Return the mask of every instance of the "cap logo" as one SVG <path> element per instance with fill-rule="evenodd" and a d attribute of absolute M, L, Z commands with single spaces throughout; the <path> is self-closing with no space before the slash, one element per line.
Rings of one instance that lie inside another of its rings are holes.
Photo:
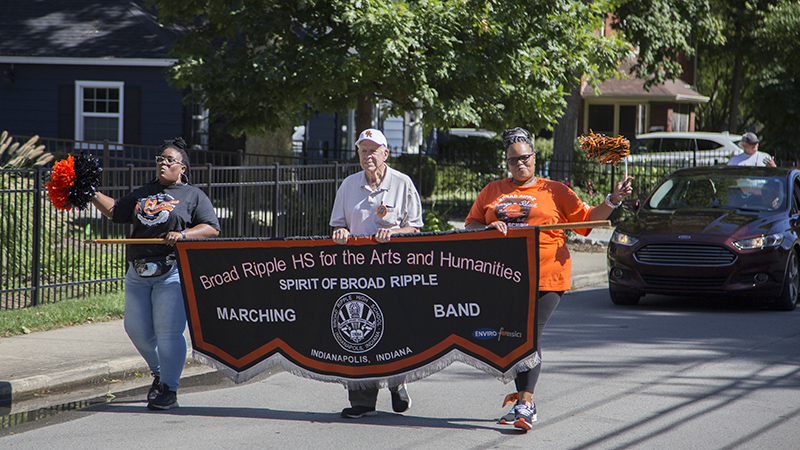
<path fill-rule="evenodd" d="M 372 137 L 372 135 L 371 131 L 365 131 L 365 136 L 370 137 Z"/>

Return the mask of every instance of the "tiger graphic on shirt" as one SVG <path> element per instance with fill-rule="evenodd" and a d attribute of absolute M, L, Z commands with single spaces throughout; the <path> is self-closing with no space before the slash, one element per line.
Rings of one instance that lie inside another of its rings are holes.
<path fill-rule="evenodd" d="M 143 224 L 149 226 L 153 226 L 165 223 L 168 221 L 170 213 L 181 202 L 170 195 L 163 193 L 158 193 L 141 199 L 137 205 L 135 214 L 138 220 Z"/>

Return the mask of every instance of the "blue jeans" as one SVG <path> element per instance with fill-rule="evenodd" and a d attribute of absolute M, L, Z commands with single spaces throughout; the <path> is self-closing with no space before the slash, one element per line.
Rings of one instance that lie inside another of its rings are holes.
<path fill-rule="evenodd" d="M 187 351 L 187 344 L 184 334 L 187 324 L 178 269 L 176 264 L 164 275 L 153 277 L 139 277 L 130 262 L 125 281 L 125 303 L 124 326 L 129 337 L 154 374 L 159 376 L 162 383 L 166 384 L 171 391 L 177 391 L 181 374 L 186 361 Z"/>

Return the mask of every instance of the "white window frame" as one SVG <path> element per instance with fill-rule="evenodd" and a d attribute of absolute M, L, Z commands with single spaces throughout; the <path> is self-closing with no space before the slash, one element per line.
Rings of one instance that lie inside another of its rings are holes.
<path fill-rule="evenodd" d="M 75 83 L 75 140 L 80 141 L 84 141 L 84 119 L 87 117 L 97 117 L 116 118 L 118 122 L 118 129 L 117 138 L 115 143 L 123 144 L 124 112 L 124 82 L 76 80 Z M 119 90 L 119 111 L 116 113 L 87 113 L 83 111 L 83 91 L 87 88 L 115 88 Z M 85 144 L 81 146 L 87 148 L 95 147 L 91 145 Z M 121 146 L 112 146 L 113 149 L 121 149 Z"/>
<path fill-rule="evenodd" d="M 589 123 L 589 105 L 600 106 L 614 105 L 613 130 L 613 135 L 619 135 L 620 110 L 620 106 L 637 106 L 637 111 L 636 135 L 646 132 L 644 128 L 649 121 L 649 116 L 650 112 L 649 103 L 638 101 L 586 101 L 582 112 L 584 117 L 583 124 L 583 133 L 588 134 L 590 128 Z M 632 140 L 635 136 L 624 136 Z"/>
<path fill-rule="evenodd" d="M 690 104 L 677 103 L 673 110 L 671 119 L 672 125 L 672 131 L 688 132 L 692 109 Z"/>

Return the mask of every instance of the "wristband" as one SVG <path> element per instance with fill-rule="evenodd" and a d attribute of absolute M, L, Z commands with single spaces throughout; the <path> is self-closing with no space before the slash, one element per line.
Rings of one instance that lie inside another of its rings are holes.
<path fill-rule="evenodd" d="M 619 203 L 615 204 L 611 201 L 611 194 L 608 194 L 604 201 L 604 203 L 608 206 L 613 209 L 615 209 L 620 206 L 622 202 L 620 201 Z"/>
<path fill-rule="evenodd" d="M 184 240 L 185 239 L 187 238 L 186 233 L 184 230 L 181 230 L 180 232 Z"/>

